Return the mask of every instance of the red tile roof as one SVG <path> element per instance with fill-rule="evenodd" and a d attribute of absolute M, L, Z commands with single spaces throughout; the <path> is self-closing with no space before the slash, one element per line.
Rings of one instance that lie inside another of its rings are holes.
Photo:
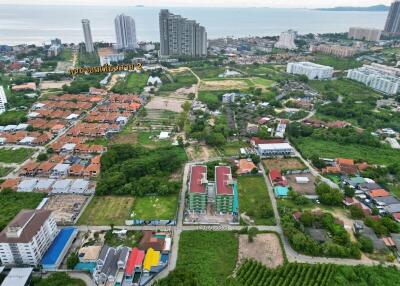
<path fill-rule="evenodd" d="M 390 193 L 383 189 L 375 189 L 370 192 L 370 196 L 373 198 L 378 197 L 385 197 L 390 195 Z"/>
<path fill-rule="evenodd" d="M 272 181 L 281 180 L 282 180 L 282 176 L 280 170 L 276 169 L 271 169 L 269 173 L 269 176 Z"/>
<path fill-rule="evenodd" d="M 252 137 L 251 139 L 251 143 L 252 141 L 255 145 L 264 144 L 270 144 L 281 143 L 285 143 L 285 140 L 281 139 L 269 139 L 267 140 L 256 137 Z"/>
<path fill-rule="evenodd" d="M 136 266 L 140 266 L 142 265 L 145 254 L 146 253 L 142 250 L 139 250 L 139 249 L 135 247 L 136 248 L 132 248 L 126 265 L 125 272 L 126 275 L 132 275 L 132 274 L 134 271 Z"/>
<path fill-rule="evenodd" d="M 205 193 L 206 191 L 205 185 L 201 183 L 202 177 L 203 179 L 203 174 L 206 174 L 207 172 L 207 167 L 205 166 L 192 166 L 191 169 L 191 174 L 189 190 L 190 193 Z"/>
<path fill-rule="evenodd" d="M 233 195 L 233 187 L 228 185 L 228 181 L 231 177 L 231 170 L 229 167 L 225 166 L 217 166 L 215 169 L 215 175 L 217 190 L 217 194 L 224 195 Z"/>

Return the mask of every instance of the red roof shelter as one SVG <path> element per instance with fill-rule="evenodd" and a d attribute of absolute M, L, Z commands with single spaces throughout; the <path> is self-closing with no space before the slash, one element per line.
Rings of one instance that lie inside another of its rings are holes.
<path fill-rule="evenodd" d="M 139 248 L 133 247 L 128 258 L 125 270 L 125 275 L 130 276 L 132 276 L 136 270 L 140 270 L 141 269 L 145 254 L 146 253 L 142 250 L 137 249 Z"/>

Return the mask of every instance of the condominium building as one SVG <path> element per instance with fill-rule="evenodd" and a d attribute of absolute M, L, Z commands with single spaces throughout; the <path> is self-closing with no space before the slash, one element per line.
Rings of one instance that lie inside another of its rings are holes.
<path fill-rule="evenodd" d="M 381 37 L 382 31 L 378 29 L 370 28 L 354 27 L 350 27 L 348 34 L 348 38 L 357 40 L 374 41 L 379 41 Z"/>
<path fill-rule="evenodd" d="M 6 106 L 5 106 L 7 103 L 7 99 L 3 86 L 0 86 L 0 114 L 1 114 L 6 111 Z"/>
<path fill-rule="evenodd" d="M 102 66 L 106 64 L 110 64 L 114 62 L 118 62 L 123 61 L 125 57 L 123 52 L 118 52 L 112 48 L 98 48 L 98 53 L 100 61 L 100 65 Z"/>
<path fill-rule="evenodd" d="M 311 45 L 310 47 L 310 51 L 313 52 L 319 52 L 324 54 L 333 55 L 337 57 L 350 57 L 355 55 L 358 51 L 358 49 L 351 47 L 338 45 L 326 44 L 322 44 L 318 45 Z"/>
<path fill-rule="evenodd" d="M 233 214 L 238 213 L 238 206 L 237 187 L 236 183 L 233 179 L 230 167 L 226 166 L 216 166 L 215 169 L 215 211 L 218 213 L 231 213 Z"/>
<path fill-rule="evenodd" d="M 203 165 L 196 166 L 192 166 L 191 171 L 189 184 L 188 207 L 190 211 L 203 213 L 206 212 L 207 206 L 207 183 L 208 185 L 207 176 L 207 167 Z"/>
<path fill-rule="evenodd" d="M 372 69 L 367 65 L 357 69 L 353 69 L 348 71 L 347 78 L 360 82 L 376 90 L 385 94 L 393 95 L 398 93 L 400 86 L 400 79 L 396 77 L 382 73 L 378 72 L 376 69 Z"/>
<path fill-rule="evenodd" d="M 392 76 L 400 76 L 400 69 L 395 67 L 385 65 L 376 63 L 372 63 L 369 65 L 363 65 L 366 67 L 371 70 L 374 70 L 379 73 Z"/>
<path fill-rule="evenodd" d="M 292 62 L 287 64 L 287 73 L 301 75 L 306 75 L 308 79 L 313 80 L 327 79 L 331 79 L 333 75 L 333 68 L 328 66 L 325 66 L 309 62 Z"/>
<path fill-rule="evenodd" d="M 168 9 L 162 9 L 159 14 L 160 42 L 160 54 L 163 56 L 184 56 L 199 57 L 207 55 L 207 34 L 205 28 L 197 23 L 193 20 L 189 20 L 178 15 L 171 14 Z"/>
<path fill-rule="evenodd" d="M 90 23 L 91 22 L 87 19 L 82 19 L 82 24 L 84 36 L 86 52 L 91 53 L 95 52 L 94 51 L 94 47 L 91 30 Z"/>
<path fill-rule="evenodd" d="M 297 32 L 292 30 L 287 30 L 289 31 L 282 32 L 280 35 L 278 42 L 274 43 L 276 48 L 293 50 L 297 49 L 297 47 L 295 43 L 296 35 L 297 37 Z"/>
<path fill-rule="evenodd" d="M 400 0 L 395 0 L 391 5 L 387 18 L 384 29 L 384 33 L 388 35 L 400 35 Z"/>
<path fill-rule="evenodd" d="M 114 19 L 117 44 L 117 49 L 130 50 L 135 50 L 138 46 L 136 37 L 136 33 L 135 22 L 133 18 L 129 16 L 122 14 L 117 16 L 116 15 L 115 21 Z"/>
<path fill-rule="evenodd" d="M 51 214 L 51 211 L 43 210 L 22 210 L 0 233 L 0 259 L 4 265 L 30 265 L 35 266 L 39 264 L 43 256 L 52 243 L 58 233 L 57 225 Z"/>

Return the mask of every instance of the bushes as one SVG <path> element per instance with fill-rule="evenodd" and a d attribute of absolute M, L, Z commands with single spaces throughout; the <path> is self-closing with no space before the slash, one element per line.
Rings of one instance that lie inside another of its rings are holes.
<path fill-rule="evenodd" d="M 102 156 L 101 160 L 102 168 L 102 174 L 96 189 L 96 194 L 101 195 L 108 195 L 112 194 L 117 195 L 135 195 L 139 196 L 156 194 L 161 195 L 165 195 L 175 193 L 179 190 L 180 186 L 179 182 L 171 181 L 169 179 L 170 174 L 180 168 L 186 159 L 186 157 L 181 148 L 174 147 L 162 148 L 155 150 L 150 150 L 140 147 L 134 147 L 128 144 L 116 145 L 111 146 L 106 154 Z"/>
<path fill-rule="evenodd" d="M 360 248 L 363 252 L 372 253 L 374 249 L 373 242 L 371 239 L 365 236 L 360 236 L 358 239 L 359 244 L 360 242 Z"/>
<path fill-rule="evenodd" d="M 344 197 L 340 190 L 338 189 L 331 188 L 330 186 L 325 183 L 322 183 L 317 186 L 316 191 L 320 199 L 321 203 L 326 205 L 337 206 L 341 205 Z"/>

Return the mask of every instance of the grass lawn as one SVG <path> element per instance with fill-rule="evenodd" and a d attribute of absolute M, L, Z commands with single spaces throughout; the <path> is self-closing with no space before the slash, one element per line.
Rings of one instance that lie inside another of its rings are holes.
<path fill-rule="evenodd" d="M 262 176 L 241 176 L 237 178 L 238 182 L 239 202 L 239 208 L 240 212 L 245 213 L 253 219 L 257 225 L 275 225 L 274 216 L 270 199 L 268 193 L 267 187 Z"/>
<path fill-rule="evenodd" d="M 160 131 L 147 131 L 149 132 L 144 131 L 140 131 L 138 134 L 138 143 L 148 147 L 158 147 L 169 146 L 171 145 L 171 141 L 169 139 L 163 140 L 159 140 L 158 137 L 160 133 Z"/>
<path fill-rule="evenodd" d="M 110 246 L 117 247 L 121 245 L 123 245 L 129 247 L 137 247 L 139 242 L 143 235 L 142 231 L 127 231 L 127 232 L 126 236 L 121 237 L 117 234 L 113 234 L 111 230 L 106 234 L 105 239 L 105 243 Z"/>
<path fill-rule="evenodd" d="M 17 215 L 20 210 L 25 209 L 35 209 L 44 197 L 44 194 L 40 193 L 27 193 L 5 192 L 0 192 L 0 231 Z"/>
<path fill-rule="evenodd" d="M 147 85 L 147 81 L 149 76 L 147 73 L 140 73 L 132 72 L 134 73 L 129 73 L 129 74 L 126 79 L 122 80 L 115 84 L 111 91 L 122 94 L 130 93 L 134 93 L 138 94 L 142 92 L 144 87 Z"/>
<path fill-rule="evenodd" d="M 376 148 L 363 145 L 351 144 L 342 145 L 332 141 L 318 140 L 310 138 L 302 138 L 293 140 L 298 150 L 306 157 L 309 158 L 314 154 L 318 155 L 319 157 L 330 158 L 342 157 L 345 158 L 351 158 L 356 160 L 365 161 L 369 163 L 380 164 L 387 165 L 400 160 L 400 151 L 398 150 L 387 147 Z"/>
<path fill-rule="evenodd" d="M 235 267 L 238 253 L 238 239 L 236 234 L 232 232 L 220 231 L 216 232 L 204 231 L 184 231 L 180 236 L 177 267 L 184 270 L 192 271 L 197 278 L 200 286 L 219 286 L 224 285 L 228 276 L 231 275 Z"/>
<path fill-rule="evenodd" d="M 3 125 L 17 124 L 21 123 L 26 117 L 26 112 L 24 111 L 6 111 L 0 115 L 0 125 L 5 126 Z"/>
<path fill-rule="evenodd" d="M 362 66 L 362 63 L 351 58 L 339 58 L 334 56 L 328 55 L 318 54 L 316 55 L 316 59 L 314 62 L 318 64 L 330 66 L 334 68 L 336 70 L 343 70 L 355 68 Z"/>
<path fill-rule="evenodd" d="M 203 67 L 199 68 L 195 67 L 197 68 L 192 68 L 193 72 L 198 75 L 201 79 L 209 79 L 218 78 L 219 74 L 224 73 L 225 69 L 224 67 Z"/>
<path fill-rule="evenodd" d="M 14 168 L 4 167 L 0 167 L 0 177 L 3 177 L 9 174 L 13 169 Z"/>
<path fill-rule="evenodd" d="M 216 91 L 199 91 L 198 97 L 199 101 L 200 101 L 207 105 L 211 110 L 215 110 L 219 108 L 221 106 L 222 102 L 222 95 L 230 91 L 225 90 L 224 92 L 223 90 L 220 90 Z"/>
<path fill-rule="evenodd" d="M 165 220 L 174 219 L 176 216 L 178 196 L 176 195 L 169 196 L 151 196 L 139 197 L 135 198 L 135 202 L 134 202 L 132 210 L 132 214 L 134 214 L 134 218 L 139 219 L 146 219 L 144 220 L 153 219 L 161 219 Z"/>
<path fill-rule="evenodd" d="M 35 149 L 27 148 L 9 149 L 11 148 L 4 148 L 0 149 L 0 162 L 7 163 L 20 163 L 26 160 L 27 159 L 34 153 Z"/>
<path fill-rule="evenodd" d="M 185 87 L 187 88 L 192 86 L 192 85 L 197 83 L 197 79 L 196 78 L 190 71 L 186 71 L 186 72 L 175 74 L 171 74 L 171 78 L 172 77 L 174 81 L 173 82 L 169 81 L 164 81 L 161 87 L 160 86 L 160 91 L 174 91 L 181 88 Z"/>
<path fill-rule="evenodd" d="M 125 220 L 129 218 L 129 213 L 132 207 L 133 203 L 135 199 L 133 197 L 121 196 L 95 196 L 87 207 L 82 215 L 79 219 L 78 224 L 81 225 L 108 225 L 112 224 L 117 225 L 125 225 Z"/>
<path fill-rule="evenodd" d="M 240 152 L 240 148 L 249 147 L 249 144 L 245 142 L 237 141 L 238 142 L 233 142 L 225 144 L 222 148 L 223 154 L 226 156 L 238 156 Z"/>
<path fill-rule="evenodd" d="M 104 138 L 98 138 L 86 141 L 85 144 L 92 145 L 98 145 L 107 146 L 109 143 L 108 139 L 103 137 Z"/>

